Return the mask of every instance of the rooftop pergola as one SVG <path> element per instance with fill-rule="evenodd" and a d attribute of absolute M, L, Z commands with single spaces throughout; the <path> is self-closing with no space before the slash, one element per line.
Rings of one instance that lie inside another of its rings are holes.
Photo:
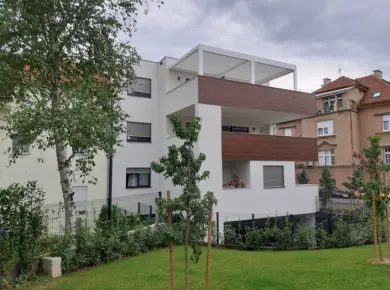
<path fill-rule="evenodd" d="M 191 50 L 179 59 L 169 68 L 173 70 L 182 71 L 202 75 L 241 81 L 246 81 L 255 84 L 263 84 L 288 74 L 293 73 L 294 81 L 294 90 L 297 90 L 297 75 L 296 66 L 291 64 L 281 62 L 259 57 L 200 44 Z"/>

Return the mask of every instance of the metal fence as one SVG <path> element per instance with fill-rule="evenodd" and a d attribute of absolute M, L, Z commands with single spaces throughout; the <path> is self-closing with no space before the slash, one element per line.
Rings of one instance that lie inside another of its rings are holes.
<path fill-rule="evenodd" d="M 144 194 L 132 195 L 128 196 L 112 198 L 112 204 L 116 206 L 128 215 L 135 214 L 133 215 L 148 216 L 153 217 L 156 213 L 155 197 L 159 197 L 159 193 L 146 193 Z M 72 208 L 73 210 L 72 225 L 79 219 L 85 220 L 88 224 L 92 226 L 99 215 L 104 205 L 107 205 L 108 201 L 107 199 L 98 199 L 94 200 L 90 200 L 81 202 L 76 202 Z M 52 204 L 44 205 L 47 213 L 47 224 L 49 233 L 54 234 L 62 233 L 65 226 L 65 211 L 62 203 Z"/>
<path fill-rule="evenodd" d="M 363 199 L 342 199 L 332 198 L 324 204 L 323 205 L 320 201 L 319 211 L 330 212 L 338 212 L 343 213 L 341 212 L 348 213 L 352 212 L 354 213 L 363 215 L 368 216 L 371 214 L 371 209 L 366 207 Z"/>

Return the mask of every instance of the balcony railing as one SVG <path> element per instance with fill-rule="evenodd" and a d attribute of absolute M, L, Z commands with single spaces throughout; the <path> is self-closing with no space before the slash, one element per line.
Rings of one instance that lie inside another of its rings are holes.
<path fill-rule="evenodd" d="M 321 108 L 317 110 L 317 115 L 325 114 L 339 111 L 348 110 L 356 110 L 357 108 L 357 103 L 353 101 L 349 100 L 344 100 L 340 103 L 336 103 L 332 106 L 329 106 Z"/>
<path fill-rule="evenodd" d="M 222 156 L 223 160 L 247 160 L 280 161 L 318 161 L 317 143 L 317 139 L 313 138 L 279 136 L 271 135 L 248 134 L 242 133 L 236 133 L 222 132 Z"/>

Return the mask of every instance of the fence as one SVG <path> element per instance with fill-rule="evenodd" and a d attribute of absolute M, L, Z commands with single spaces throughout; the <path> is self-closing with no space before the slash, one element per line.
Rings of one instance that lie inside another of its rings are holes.
<path fill-rule="evenodd" d="M 132 214 L 150 218 L 156 215 L 155 197 L 159 197 L 159 193 L 147 193 L 143 194 L 112 198 L 112 204 L 116 206 L 128 215 Z M 97 199 L 95 200 L 91 200 L 74 203 L 73 210 L 72 224 L 75 224 L 76 220 L 81 219 L 85 220 L 89 225 L 93 225 L 94 221 L 98 218 L 100 212 L 103 206 L 107 204 L 107 199 Z M 65 211 L 62 203 L 54 204 L 44 205 L 47 212 L 47 217 L 48 231 L 52 234 L 61 233 L 65 226 Z"/>
<path fill-rule="evenodd" d="M 324 204 L 320 203 L 319 210 L 320 211 L 329 212 L 343 212 L 345 213 L 352 212 L 366 216 L 372 215 L 371 214 L 371 209 L 366 207 L 363 199 L 342 199 L 332 198 Z"/>

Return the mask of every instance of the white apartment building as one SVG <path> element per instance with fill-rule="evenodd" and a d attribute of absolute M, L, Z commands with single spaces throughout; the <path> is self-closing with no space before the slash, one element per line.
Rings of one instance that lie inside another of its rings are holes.
<path fill-rule="evenodd" d="M 273 124 L 314 115 L 316 109 L 315 100 L 311 95 L 297 91 L 297 73 L 295 65 L 203 45 L 198 45 L 180 58 L 165 57 L 159 62 L 142 60 L 136 70 L 137 80 L 124 95 L 123 107 L 130 117 L 127 122 L 128 133 L 120 137 L 124 140 L 123 147 L 117 148 L 117 152 L 112 161 L 112 198 L 144 194 L 171 191 L 173 196 L 180 194 L 180 188 L 174 188 L 170 182 L 150 170 L 150 163 L 167 153 L 168 145 L 179 143 L 172 130 L 168 116 L 175 114 L 180 117 L 184 125 L 195 117 L 202 118 L 202 127 L 195 151 L 205 153 L 207 158 L 202 169 L 210 171 L 210 178 L 198 185 L 203 192 L 212 191 L 218 200 L 216 211 L 231 214 L 231 221 L 254 213 L 257 217 L 277 214 L 311 214 L 316 212 L 318 185 L 297 185 L 295 179 L 295 161 L 317 161 L 317 139 L 273 135 Z M 14 181 L 37 179 L 47 192 L 49 204 L 61 200 L 61 193 L 57 173 L 52 170 L 55 156 L 52 152 L 31 152 L 25 158 L 10 168 L 5 169 L 5 157 L 1 155 L 0 187 Z M 100 156 L 95 171 L 99 181 L 96 186 L 75 184 L 80 191 L 76 199 L 88 199 L 107 198 L 108 189 L 109 167 L 105 156 Z M 271 81 L 288 74 L 293 74 L 294 91 L 270 87 Z M 36 164 L 37 155 L 52 154 L 44 164 Z M 1 140 L 0 151 L 9 146 L 9 141 Z M 240 187 L 230 187 L 228 182 L 239 183 Z"/>

